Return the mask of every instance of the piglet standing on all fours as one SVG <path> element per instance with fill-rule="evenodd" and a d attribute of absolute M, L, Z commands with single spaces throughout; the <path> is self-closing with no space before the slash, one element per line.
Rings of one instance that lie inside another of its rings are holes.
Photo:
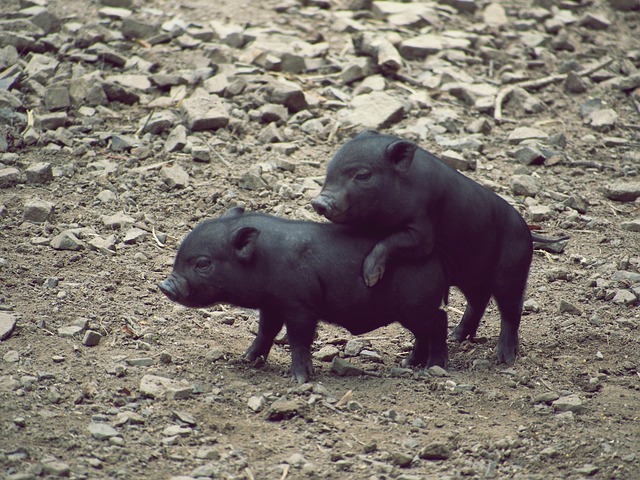
<path fill-rule="evenodd" d="M 437 253 L 409 262 L 399 261 L 390 266 L 384 278 L 374 287 L 367 287 L 361 277 L 362 264 L 366 255 L 383 236 L 379 233 L 370 233 L 341 225 L 288 220 L 260 213 L 245 213 L 241 207 L 235 207 L 219 218 L 201 223 L 186 237 L 179 248 L 170 277 L 159 284 L 160 290 L 170 299 L 187 307 L 200 308 L 222 303 L 260 310 L 258 334 L 244 356 L 251 361 L 267 356 L 280 329 L 286 325 L 292 356 L 292 373 L 295 380 L 302 383 L 307 381 L 312 370 L 310 349 L 319 319 L 345 327 L 354 334 L 362 334 L 397 321 L 415 335 L 414 348 L 405 361 L 407 365 L 445 366 L 447 359 L 447 317 L 442 307 L 448 293 L 446 272 Z"/>
<path fill-rule="evenodd" d="M 532 234 L 521 215 L 502 198 L 460 173 L 414 143 L 395 137 L 366 131 L 344 144 L 329 163 L 323 188 L 320 194 L 312 203 L 317 212 L 333 222 L 367 228 L 386 228 L 393 232 L 376 244 L 364 261 L 363 272 L 366 285 L 374 286 L 398 259 L 420 258 L 437 249 L 446 262 L 450 284 L 458 287 L 466 297 L 468 303 L 462 320 L 452 333 L 458 341 L 474 337 L 490 297 L 494 297 L 501 314 L 501 329 L 497 347 L 498 361 L 513 365 L 518 351 L 518 333 L 524 296 L 533 249 L 532 242 L 556 242 L 567 238 L 552 240 Z"/>

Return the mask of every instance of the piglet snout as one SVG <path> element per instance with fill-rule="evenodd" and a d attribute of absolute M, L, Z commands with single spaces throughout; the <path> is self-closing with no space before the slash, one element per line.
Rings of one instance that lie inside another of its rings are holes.
<path fill-rule="evenodd" d="M 188 295 L 188 290 L 185 282 L 183 280 L 182 282 L 172 276 L 158 284 L 160 291 L 172 301 L 178 302 L 178 301 L 187 297 Z"/>
<path fill-rule="evenodd" d="M 321 195 L 313 199 L 311 203 L 314 209 L 319 215 L 323 216 L 327 216 L 331 211 L 331 207 L 327 201 L 326 198 Z"/>

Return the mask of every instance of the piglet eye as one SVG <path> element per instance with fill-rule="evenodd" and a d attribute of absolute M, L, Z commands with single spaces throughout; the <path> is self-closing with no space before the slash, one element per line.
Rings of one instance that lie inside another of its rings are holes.
<path fill-rule="evenodd" d="M 365 181 L 370 179 L 371 177 L 371 172 L 369 171 L 363 171 L 358 173 L 357 173 L 354 178 L 358 181 Z"/>
<path fill-rule="evenodd" d="M 204 270 L 208 269 L 211 265 L 212 263 L 210 258 L 206 257 L 198 257 L 195 261 L 194 263 L 194 267 L 199 270 Z"/>

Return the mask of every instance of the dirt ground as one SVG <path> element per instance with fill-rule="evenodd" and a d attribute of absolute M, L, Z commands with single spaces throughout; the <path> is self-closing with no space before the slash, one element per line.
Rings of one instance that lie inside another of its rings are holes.
<path fill-rule="evenodd" d="M 298 147 L 289 155 L 256 140 L 259 122 L 248 119 L 244 129 L 202 132 L 216 151 L 209 163 L 194 162 L 188 154 L 162 152 L 166 133 L 148 138 L 149 156 L 111 151 L 101 131 L 134 134 L 147 110 L 143 105 L 108 104 L 111 113 L 92 131 L 72 130 L 70 147 L 16 144 L 8 149 L 19 156 L 13 167 L 23 170 L 41 161 L 53 166 L 54 179 L 46 184 L 23 183 L 0 190 L 0 310 L 18 318 L 14 333 L 0 344 L 0 477 L 16 479 L 67 477 L 77 479 L 111 478 L 338 479 L 640 479 L 640 321 L 639 312 L 640 234 L 620 226 L 639 217 L 638 201 L 611 201 L 603 187 L 618 182 L 637 184 L 640 167 L 640 96 L 590 83 L 587 93 L 569 95 L 558 82 L 534 92 L 547 108 L 531 115 L 512 105 L 504 109 L 507 120 L 500 123 L 436 88 L 423 87 L 430 104 L 410 111 L 386 132 L 409 136 L 416 119 L 429 116 L 431 108 L 448 107 L 458 112 L 464 125 L 483 117 L 493 126 L 483 137 L 484 149 L 476 154 L 478 168 L 464 173 L 513 200 L 521 213 L 545 235 L 571 235 L 563 253 L 536 251 L 531 270 L 518 360 L 511 369 L 494 363 L 500 318 L 494 304 L 487 309 L 475 342 L 449 343 L 450 363 L 445 377 L 400 368 L 413 339 L 397 324 L 358 337 L 374 355 L 347 356 L 343 349 L 352 338 L 346 331 L 322 323 L 312 350 L 332 345 L 366 375 L 342 378 L 331 371 L 331 363 L 315 357 L 314 383 L 300 386 L 291 381 L 288 345 L 278 343 L 264 366 L 247 365 L 240 357 L 252 340 L 257 312 L 225 306 L 195 311 L 171 304 L 155 286 L 168 275 L 179 241 L 202 219 L 217 216 L 235 204 L 288 217 L 321 220 L 311 209 L 309 195 L 295 193 L 304 180 L 322 179 L 327 160 L 358 129 L 338 128 L 334 136 L 314 136 L 291 126 L 287 140 Z M 295 8 L 278 14 L 275 1 L 168 1 L 135 2 L 163 13 L 163 20 L 174 17 L 205 23 L 210 20 L 296 30 L 303 39 L 321 33 L 335 56 L 343 51 L 348 34 L 332 29 L 333 10 Z M 616 75 L 632 76 L 640 65 L 628 52 L 639 47 L 640 13 L 613 10 L 606 1 L 589 2 L 564 2 L 576 17 L 599 11 L 612 22 L 606 30 L 589 30 L 577 23 L 566 27 L 578 50 L 553 52 L 557 62 L 529 72 L 533 79 L 556 73 L 561 61 L 613 58 Z M 512 159 L 508 135 L 520 125 L 566 136 L 560 160 L 526 167 Z M 198 50 L 130 42 L 128 52 L 158 62 L 162 70 L 190 68 Z M 78 251 L 54 250 L 48 242 L 61 231 L 89 226 L 99 236 L 116 235 L 114 255 L 88 248 L 89 233 L 77 234 L 86 247 Z M 284 160 L 295 163 L 295 171 L 277 170 L 271 174 L 290 189 L 242 189 L 242 176 L 255 163 Z M 552 207 L 545 220 L 530 221 L 527 199 L 510 191 L 510 178 L 526 172 L 540 182 L 539 203 Z M 602 133 L 587 126 L 579 114 L 579 105 L 597 96 L 620 115 L 614 130 Z M 152 398 L 141 391 L 141 379 L 149 374 L 184 382 L 193 392 L 185 398 Z M 51 0 L 48 7 L 59 17 L 97 23 L 100 3 Z M 287 78 L 326 98 L 329 86 L 350 93 L 354 86 L 335 84 L 318 74 L 270 75 Z M 481 10 L 463 14 L 447 6 L 443 29 L 480 32 Z M 517 36 L 517 13 L 534 7 L 527 1 L 501 1 L 513 22 L 490 34 L 507 44 Z M 154 165 L 172 160 L 189 174 L 189 185 L 181 190 L 168 188 Z M 125 245 L 127 228 L 105 227 L 102 217 L 120 212 L 130 215 L 147 236 Z M 55 203 L 55 216 L 45 223 L 24 222 L 25 203 L 34 197 Z M 59 329 L 79 322 L 102 335 L 97 346 L 85 346 L 82 332 L 67 338 Z M 488 67 L 472 49 L 464 68 L 478 79 Z M 459 322 L 465 299 L 454 292 L 449 309 L 450 327 Z M 386 90 L 401 94 L 421 88 L 389 77 Z M 437 155 L 445 149 L 429 134 L 418 142 Z M 562 202 L 574 195 L 585 201 L 586 211 L 579 212 Z M 335 106 L 309 106 L 312 115 L 332 117 Z M 282 399 L 291 401 L 281 418 L 274 418 Z M 107 204 L 97 198 L 106 189 L 116 194 Z M 411 76 L 417 78 L 423 64 L 410 61 Z M 635 292 L 636 300 L 618 301 L 620 292 Z M 114 427 L 115 433 L 96 434 L 96 425 Z M 389 32 L 384 21 L 362 19 Z M 401 27 L 395 31 L 405 38 L 417 34 Z M 4 15 L 19 7 L 15 2 L 0 9 Z M 86 154 L 72 154 L 85 138 Z M 514 72 L 527 61 L 513 57 Z M 605 142 L 605 137 L 620 137 L 624 142 Z"/>

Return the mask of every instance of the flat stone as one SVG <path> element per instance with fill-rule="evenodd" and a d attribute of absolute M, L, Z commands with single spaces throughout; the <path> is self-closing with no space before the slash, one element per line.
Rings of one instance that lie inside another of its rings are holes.
<path fill-rule="evenodd" d="M 445 150 L 440 156 L 441 159 L 451 167 L 461 171 L 468 170 L 475 170 L 477 162 L 474 160 L 469 160 L 464 157 L 461 153 L 453 150 Z"/>
<path fill-rule="evenodd" d="M 45 84 L 54 74 L 59 65 L 59 61 L 49 55 L 37 54 L 33 54 L 30 59 L 25 68 L 25 73 L 28 77 L 32 78 L 42 84 Z"/>
<path fill-rule="evenodd" d="M 301 400 L 288 400 L 285 398 L 280 398 L 271 404 L 267 412 L 267 420 L 272 421 L 277 421 L 288 420 L 296 416 L 303 416 L 307 409 L 307 407 Z"/>
<path fill-rule="evenodd" d="M 529 218 L 534 222 L 540 222 L 548 219 L 551 214 L 551 210 L 548 206 L 542 205 L 532 205 L 528 207 L 529 214 Z"/>
<path fill-rule="evenodd" d="M 306 109 L 308 105 L 305 95 L 301 87 L 292 82 L 281 80 L 270 83 L 268 89 L 268 98 L 271 103 L 284 105 L 289 111 L 294 113 Z"/>
<path fill-rule="evenodd" d="M 68 477 L 71 470 L 70 466 L 66 463 L 55 459 L 50 460 L 42 461 L 42 473 L 47 476 L 60 477 Z"/>
<path fill-rule="evenodd" d="M 13 332 L 17 322 L 17 317 L 11 313 L 0 312 L 0 341 L 3 341 L 9 338 Z"/>
<path fill-rule="evenodd" d="M 155 135 L 158 135 L 167 130 L 173 127 L 177 120 L 176 116 L 171 110 L 162 110 L 158 111 L 155 111 L 144 117 L 140 121 L 141 130 L 140 131 L 142 134 L 147 133 L 151 133 Z"/>
<path fill-rule="evenodd" d="M 140 390 L 143 394 L 153 398 L 180 399 L 189 397 L 193 393 L 193 388 L 183 381 L 177 381 L 167 378 L 149 374 L 143 376 L 140 383 Z"/>
<path fill-rule="evenodd" d="M 353 365 L 347 361 L 337 356 L 333 358 L 331 366 L 331 371 L 335 374 L 339 376 L 359 376 L 363 374 L 364 370 L 360 368 Z"/>
<path fill-rule="evenodd" d="M 312 355 L 313 358 L 319 361 L 330 362 L 335 357 L 339 354 L 339 350 L 335 346 L 331 345 L 326 345 Z"/>
<path fill-rule="evenodd" d="M 527 197 L 534 197 L 540 190 L 540 185 L 538 181 L 533 176 L 527 175 L 515 175 L 511 177 L 510 184 L 511 189 L 514 195 L 521 195 Z"/>
<path fill-rule="evenodd" d="M 418 453 L 419 458 L 426 460 L 445 460 L 449 458 L 451 454 L 451 449 L 448 444 L 441 442 L 432 442 L 421 449 Z"/>
<path fill-rule="evenodd" d="M 388 94 L 384 92 L 370 92 L 372 93 L 355 96 L 351 103 L 352 109 L 340 112 L 342 120 L 351 125 L 358 126 L 364 129 L 370 129 L 377 130 L 385 128 L 398 122 L 403 118 L 405 112 L 403 103 Z"/>
<path fill-rule="evenodd" d="M 552 406 L 556 412 L 565 412 L 569 411 L 575 413 L 579 413 L 585 410 L 584 406 L 581 399 L 575 394 L 571 394 L 560 398 L 552 402 Z"/>
<path fill-rule="evenodd" d="M 498 27 L 503 26 L 508 24 L 508 19 L 504 7 L 498 3 L 489 3 L 485 8 L 483 12 L 483 20 L 485 24 L 494 27 Z"/>
<path fill-rule="evenodd" d="M 64 231 L 57 235 L 51 240 L 50 245 L 53 249 L 57 250 L 61 250 L 78 251 L 83 249 L 84 247 L 83 243 L 77 238 L 75 234 L 70 231 Z"/>
<path fill-rule="evenodd" d="M 124 151 L 129 151 L 134 148 L 140 144 L 140 140 L 136 136 L 130 135 L 113 134 L 111 135 L 109 147 L 111 151 L 117 152 Z"/>
<path fill-rule="evenodd" d="M 134 358 L 130 358 L 126 360 L 127 365 L 132 366 L 140 366 L 144 367 L 146 366 L 150 366 L 154 364 L 154 359 L 150 357 L 138 357 Z"/>
<path fill-rule="evenodd" d="M 192 96 L 183 100 L 181 106 L 187 117 L 188 127 L 192 131 L 215 130 L 226 127 L 229 122 L 229 115 L 227 107 L 218 96 L 208 94 L 202 89 L 198 89 Z"/>
<path fill-rule="evenodd" d="M 561 313 L 567 313 L 575 315 L 581 315 L 582 311 L 576 306 L 564 300 L 560 300 L 558 306 L 558 312 Z"/>
<path fill-rule="evenodd" d="M 42 184 L 48 183 L 53 180 L 53 174 L 52 167 L 51 163 L 47 162 L 40 162 L 33 164 L 25 170 L 25 174 L 27 183 Z"/>
<path fill-rule="evenodd" d="M 223 96 L 225 91 L 230 84 L 226 74 L 222 73 L 209 78 L 203 82 L 203 87 L 208 93 L 213 94 L 220 96 Z"/>
<path fill-rule="evenodd" d="M 135 219 L 128 215 L 123 212 L 119 212 L 112 215 L 102 215 L 101 220 L 106 227 L 115 228 L 122 228 L 129 225 L 135 223 Z"/>
<path fill-rule="evenodd" d="M 548 138 L 548 134 L 541 130 L 533 128 L 527 127 L 518 127 L 511 132 L 508 137 L 508 142 L 514 144 L 518 144 L 525 140 L 545 140 Z"/>
<path fill-rule="evenodd" d="M 91 250 L 95 250 L 101 253 L 111 255 L 116 255 L 115 245 L 116 243 L 115 236 L 110 236 L 106 239 L 100 236 L 96 236 L 88 240 L 87 244 Z"/>
<path fill-rule="evenodd" d="M 82 342 L 85 346 L 94 346 L 98 345 L 102 337 L 102 335 L 92 330 L 87 330 L 84 335 Z"/>
<path fill-rule="evenodd" d="M 106 440 L 120 435 L 117 430 L 108 424 L 94 422 L 89 424 L 88 429 L 92 437 L 98 440 Z"/>
<path fill-rule="evenodd" d="M 156 35 L 159 31 L 159 24 L 155 23 L 148 23 L 138 19 L 128 16 L 121 21 L 120 31 L 125 37 L 133 39 L 145 39 Z"/>
<path fill-rule="evenodd" d="M 605 30 L 610 27 L 611 23 L 607 18 L 602 15 L 587 12 L 581 19 L 579 23 L 581 25 L 594 30 Z"/>
<path fill-rule="evenodd" d="M 187 142 L 187 129 L 181 124 L 179 124 L 170 132 L 164 144 L 164 150 L 169 153 L 174 152 L 181 151 L 185 146 Z"/>
<path fill-rule="evenodd" d="M 125 234 L 123 241 L 123 243 L 127 245 L 139 243 L 144 240 L 147 235 L 146 231 L 135 227 L 128 230 Z"/>
<path fill-rule="evenodd" d="M 624 230 L 634 232 L 640 232 L 640 218 L 636 218 L 636 219 L 626 222 L 621 222 L 620 227 Z"/>
<path fill-rule="evenodd" d="M 63 110 L 71 106 L 71 99 L 68 85 L 56 84 L 47 87 L 45 91 L 44 102 L 46 108 L 50 111 Z"/>
<path fill-rule="evenodd" d="M 180 189 L 186 187 L 189 183 L 189 175 L 181 166 L 177 164 L 167 165 L 162 168 L 159 173 L 159 176 L 165 184 L 171 189 L 176 188 Z"/>
<path fill-rule="evenodd" d="M 54 203 L 36 198 L 31 198 L 25 202 L 23 218 L 26 221 L 37 223 L 44 223 L 53 220 L 55 205 Z"/>
<path fill-rule="evenodd" d="M 634 202 L 640 195 L 640 182 L 617 182 L 604 187 L 605 194 L 609 199 L 624 202 Z"/>
<path fill-rule="evenodd" d="M 520 163 L 527 165 L 538 165 L 543 164 L 546 159 L 545 154 L 539 149 L 535 147 L 531 146 L 524 146 L 524 147 L 517 149 L 514 154 L 514 158 Z"/>
<path fill-rule="evenodd" d="M 252 411 L 257 413 L 263 410 L 266 405 L 266 398 L 262 395 L 254 395 L 247 400 L 247 405 Z"/>
<path fill-rule="evenodd" d="M 620 289 L 616 291 L 614 296 L 611 300 L 614 304 L 621 305 L 629 305 L 629 306 L 634 304 L 638 301 L 638 297 L 631 291 L 626 289 Z"/>
<path fill-rule="evenodd" d="M 18 184 L 22 182 L 22 177 L 20 172 L 17 168 L 11 167 L 0 169 L 0 189 L 4 189 L 13 187 Z"/>

